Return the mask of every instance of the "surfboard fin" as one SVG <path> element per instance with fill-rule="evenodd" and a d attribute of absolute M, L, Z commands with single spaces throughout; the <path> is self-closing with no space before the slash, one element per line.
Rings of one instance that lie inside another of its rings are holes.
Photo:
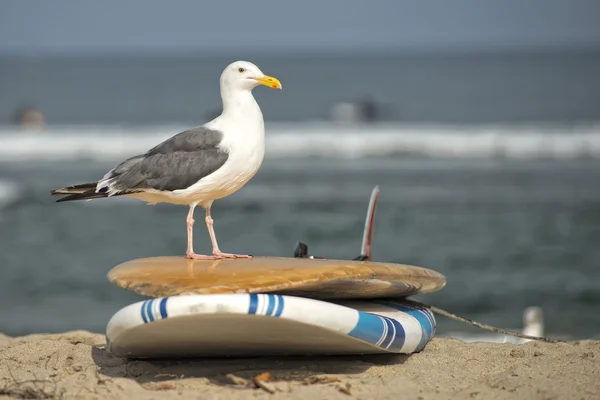
<path fill-rule="evenodd" d="M 363 261 L 372 259 L 372 243 L 373 231 L 376 209 L 377 202 L 379 195 L 380 190 L 378 186 L 375 186 L 371 194 L 366 216 L 361 249 L 361 254 L 353 260 Z"/>
<path fill-rule="evenodd" d="M 372 240 L 376 206 L 380 191 L 378 186 L 375 186 L 371 194 L 364 227 L 362 244 L 361 248 L 361 252 L 359 256 L 351 259 L 357 261 L 364 261 L 372 259 Z M 321 257 L 312 256 L 308 254 L 308 246 L 302 242 L 297 242 L 293 256 L 295 258 L 300 258 L 321 259 Z"/>

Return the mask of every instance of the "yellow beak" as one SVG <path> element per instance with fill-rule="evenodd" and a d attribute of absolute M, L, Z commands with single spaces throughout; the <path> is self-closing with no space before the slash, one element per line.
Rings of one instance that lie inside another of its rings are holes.
<path fill-rule="evenodd" d="M 253 78 L 260 84 L 270 87 L 274 89 L 282 89 L 282 85 L 278 79 L 270 76 L 265 75 L 264 77 L 260 78 Z"/>

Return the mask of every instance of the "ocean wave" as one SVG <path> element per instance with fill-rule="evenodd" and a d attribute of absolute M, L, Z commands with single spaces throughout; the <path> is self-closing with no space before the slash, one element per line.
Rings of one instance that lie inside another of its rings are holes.
<path fill-rule="evenodd" d="M 583 125 L 565 126 L 524 125 L 436 126 L 384 125 L 366 126 L 304 123 L 300 124 L 268 125 L 266 139 L 266 157 L 272 158 L 309 157 L 319 157 L 353 159 L 357 158 L 401 156 L 443 158 L 499 158 L 532 159 L 536 158 L 561 159 L 600 158 L 600 123 Z M 185 128 L 181 126 L 128 127 L 70 126 L 53 128 L 40 132 L 29 132 L 7 127 L 0 129 L 0 161 L 63 160 L 67 159 L 118 160 L 143 152 Z"/>

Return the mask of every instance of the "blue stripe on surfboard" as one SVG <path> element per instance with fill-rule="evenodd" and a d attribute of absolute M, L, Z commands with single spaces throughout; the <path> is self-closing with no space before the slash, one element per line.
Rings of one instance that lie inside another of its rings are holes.
<path fill-rule="evenodd" d="M 383 348 L 387 348 L 392 342 L 394 338 L 395 334 L 395 328 L 393 324 L 390 320 L 389 318 L 381 317 L 383 318 L 383 322 L 387 325 L 387 329 L 386 333 L 385 338 L 381 343 L 380 346 Z"/>
<path fill-rule="evenodd" d="M 145 307 L 148 300 L 144 301 L 141 307 L 141 315 L 144 323 L 147 323 L 148 321 L 145 312 Z"/>
<path fill-rule="evenodd" d="M 410 306 L 398 304 L 397 306 L 399 310 L 404 312 L 412 316 L 418 320 L 422 327 L 427 340 L 430 340 L 433 335 L 435 325 L 432 321 L 427 311 L 422 309 L 416 308 Z"/>
<path fill-rule="evenodd" d="M 381 317 L 387 326 L 386 337 L 379 346 L 383 348 L 392 351 L 399 351 L 405 343 L 406 335 L 405 330 L 401 323 L 394 319 L 389 317 L 381 316 Z"/>
<path fill-rule="evenodd" d="M 349 335 L 375 345 L 380 341 L 384 333 L 385 327 L 383 319 L 376 315 L 359 311 L 359 318 L 356 326 L 347 334 Z"/>
<path fill-rule="evenodd" d="M 160 311 L 161 318 L 164 319 L 168 317 L 166 306 L 167 304 L 167 300 L 168 298 L 164 297 L 166 298 L 161 299 L 159 307 Z"/>
<path fill-rule="evenodd" d="M 256 314 L 256 313 L 258 306 L 258 295 L 256 294 L 250 294 L 250 301 L 248 314 L 252 314 L 250 315 Z"/>
<path fill-rule="evenodd" d="M 155 299 L 152 299 L 148 301 L 146 305 L 146 310 L 147 316 L 149 321 L 152 322 L 154 321 L 154 315 L 153 317 L 152 307 L 154 300 Z"/>
<path fill-rule="evenodd" d="M 356 325 L 348 334 L 349 335 L 390 351 L 399 352 L 404 345 L 406 338 L 406 331 L 400 322 L 392 318 L 369 313 L 367 312 L 359 311 L 359 319 Z"/>
<path fill-rule="evenodd" d="M 280 317 L 282 313 L 284 306 L 284 297 L 280 295 L 277 295 L 279 301 L 275 315 L 276 317 Z"/>
<path fill-rule="evenodd" d="M 423 349 L 427 342 L 431 340 L 435 331 L 435 324 L 429 311 L 420 307 L 388 301 L 373 301 L 379 304 L 387 306 L 403 312 L 412 316 L 419 322 L 422 330 L 421 338 L 415 351 L 419 351 Z"/>
<path fill-rule="evenodd" d="M 391 325 L 395 328 L 393 329 L 394 335 L 388 346 L 386 348 L 391 351 L 400 351 L 404 344 L 406 339 L 406 333 L 404 328 L 400 322 L 392 318 L 382 317 L 387 320 L 388 320 Z"/>
<path fill-rule="evenodd" d="M 271 294 L 268 294 L 268 307 L 266 312 L 266 316 L 270 316 L 272 314 L 275 307 L 275 295 Z"/>

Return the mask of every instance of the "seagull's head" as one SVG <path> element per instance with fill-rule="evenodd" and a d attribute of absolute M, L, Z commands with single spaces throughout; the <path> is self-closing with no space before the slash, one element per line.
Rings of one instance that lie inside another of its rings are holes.
<path fill-rule="evenodd" d="M 264 85 L 274 89 L 281 89 L 282 85 L 278 79 L 264 74 L 257 66 L 250 62 L 244 61 L 236 61 L 226 67 L 221 76 L 221 87 L 233 90 L 251 90 L 257 86 Z"/>

